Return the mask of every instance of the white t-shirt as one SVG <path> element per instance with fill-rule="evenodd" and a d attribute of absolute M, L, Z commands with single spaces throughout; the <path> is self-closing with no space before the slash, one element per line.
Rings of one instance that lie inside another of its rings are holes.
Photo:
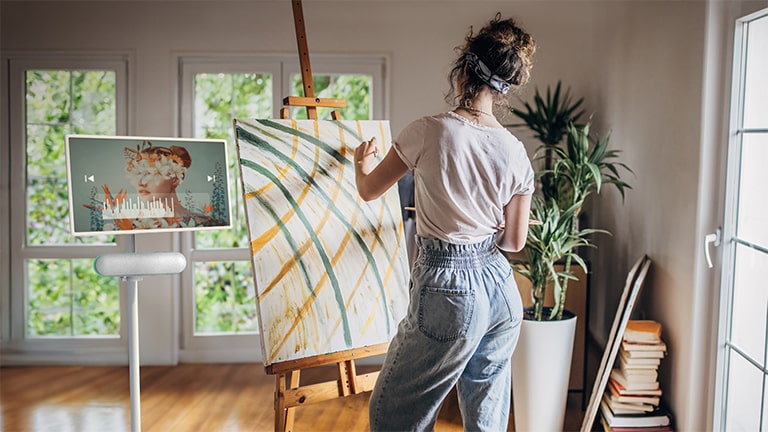
<path fill-rule="evenodd" d="M 477 124 L 453 112 L 447 112 L 432 116 L 424 117 L 411 123 L 402 130 L 392 145 L 403 161 L 414 173 L 416 217 L 416 231 L 419 236 L 438 239 L 455 244 L 469 244 L 481 241 L 497 231 L 496 227 L 503 222 L 503 209 L 513 196 L 534 193 L 534 173 L 523 144 L 506 129 L 489 127 Z"/>

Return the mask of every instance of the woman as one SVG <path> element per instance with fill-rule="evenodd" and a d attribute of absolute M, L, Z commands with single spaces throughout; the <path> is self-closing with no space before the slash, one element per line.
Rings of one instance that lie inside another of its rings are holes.
<path fill-rule="evenodd" d="M 520 251 L 527 236 L 531 198 L 534 189 L 533 170 L 522 143 L 499 123 L 492 113 L 493 103 L 500 103 L 509 90 L 528 82 L 535 46 L 533 38 L 509 19 L 502 20 L 499 14 L 475 35 L 470 31 L 451 72 L 451 99 L 457 103 L 454 110 L 413 121 L 400 133 L 382 162 L 376 165 L 376 139 L 361 144 L 355 151 L 356 183 L 360 196 L 367 201 L 379 197 L 411 168 L 414 175 L 418 256 L 411 275 L 411 298 L 407 316 L 401 321 L 370 399 L 370 430 L 432 430 L 443 399 L 456 383 L 465 430 L 503 431 L 507 429 L 511 387 L 511 357 L 517 342 L 522 316 L 522 305 L 509 262 L 500 250 Z"/>

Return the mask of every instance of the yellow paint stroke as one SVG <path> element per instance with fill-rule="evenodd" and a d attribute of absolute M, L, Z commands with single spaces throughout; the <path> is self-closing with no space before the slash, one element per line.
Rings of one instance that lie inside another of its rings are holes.
<path fill-rule="evenodd" d="M 251 255 L 254 256 L 267 244 L 275 238 L 280 232 L 280 225 L 276 223 L 257 238 L 251 241 Z M 296 199 L 297 204 L 300 206 L 306 198 L 310 191 L 312 185 L 307 182 Z M 283 225 L 286 225 L 291 218 L 295 215 L 295 209 L 291 206 L 280 218 Z M 317 174 L 318 166 L 317 160 L 319 159 L 320 152 L 319 148 L 315 148 L 315 162 L 311 176 L 313 177 Z M 244 199 L 248 200 L 252 199 L 261 194 L 260 190 L 266 190 L 266 186 L 257 191 L 251 192 L 245 194 Z M 270 182 L 269 185 L 274 187 L 274 183 Z M 294 139 L 299 139 L 296 135 Z"/>
<path fill-rule="evenodd" d="M 349 311 L 349 305 L 362 285 L 366 275 L 370 263 L 366 262 L 360 272 L 358 279 L 356 280 L 353 288 L 345 301 L 345 309 Z M 361 212 L 359 206 L 355 211 L 351 218 L 351 224 L 354 226 Z M 342 320 L 337 320 L 332 328 L 332 331 L 328 334 L 333 335 L 339 328 Z M 332 337 L 326 338 L 326 341 L 322 348 L 324 352 L 330 351 L 328 345 Z M 349 230 L 341 245 L 348 243 L 351 238 L 352 233 Z M 340 249 L 334 257 L 334 262 L 337 262 L 343 253 L 343 248 Z"/>
<path fill-rule="evenodd" d="M 394 259 L 390 259 L 389 265 L 383 279 L 384 287 L 387 293 L 390 297 L 392 294 L 387 283 L 394 270 L 394 265 L 397 261 L 397 253 L 400 248 L 400 243 L 398 240 L 394 253 Z M 362 284 L 368 264 L 367 262 L 364 270 L 355 285 L 354 289 L 348 298 L 345 307 L 349 310 L 349 305 L 352 299 Z M 368 316 L 364 325 L 362 335 L 365 335 L 366 331 L 374 321 L 376 314 L 375 307 Z M 382 200 L 379 210 L 378 220 L 383 220 L 384 213 L 387 207 L 386 201 Z M 388 143 L 384 143 L 384 122 L 379 122 L 379 132 L 382 139 L 382 146 L 385 150 Z M 332 328 L 331 334 L 335 334 L 341 324 L 341 319 L 338 319 Z M 370 249 L 372 253 L 376 250 L 378 243 L 373 235 Z M 362 137 L 363 131 L 359 119 L 356 123 L 357 127 L 357 134 Z M 404 228 L 402 220 L 398 226 L 398 239 Z M 381 235 L 381 224 L 377 229 L 376 234 Z M 381 300 L 381 296 L 377 295 L 377 303 Z M 327 351 L 327 345 L 323 348 Z"/>
<path fill-rule="evenodd" d="M 290 159 L 295 161 L 299 148 L 299 139 L 298 135 L 293 135 L 291 148 Z M 277 173 L 276 177 L 281 181 L 290 170 L 290 164 L 286 163 L 282 167 L 274 166 L 275 170 Z M 251 193 L 259 194 L 263 194 L 276 185 L 272 182 L 266 184 L 258 190 Z M 241 121 L 242 124 L 257 130 L 264 131 L 265 126 L 261 126 L 245 121 Z M 278 139 L 275 135 L 268 134 L 276 140 Z"/>
<path fill-rule="evenodd" d="M 398 225 L 398 247 L 394 248 L 392 255 L 389 260 L 389 264 L 383 278 L 384 288 L 388 296 L 392 299 L 392 293 L 388 282 L 394 272 L 394 268 L 397 263 L 398 252 L 401 245 L 399 243 L 404 227 L 402 220 Z M 375 320 L 377 310 L 373 309 L 367 318 L 362 328 L 361 336 L 364 336 Z M 365 274 L 363 273 L 356 283 L 354 290 L 348 297 L 345 306 L 348 310 L 350 304 L 356 293 L 360 287 Z M 382 220 L 386 207 L 386 203 L 382 201 L 379 211 L 378 220 Z M 332 328 L 333 334 L 338 330 L 341 325 L 341 319 L 338 319 Z M 375 241 L 375 236 L 370 248 L 371 252 L 374 252 L 379 243 Z M 376 303 L 381 302 L 381 295 L 376 295 Z M 377 234 L 382 234 L 377 229 Z M 366 262 L 366 269 L 368 265 Z"/>
<path fill-rule="evenodd" d="M 257 298 L 259 302 L 263 301 L 266 295 L 275 288 L 282 279 L 287 274 L 296 266 L 296 260 L 290 260 L 285 262 L 284 262 L 281 268 L 276 275 L 262 291 L 258 294 Z M 304 254 L 312 244 L 312 239 L 306 239 L 299 247 L 297 253 L 302 257 Z"/>
<path fill-rule="evenodd" d="M 385 274 L 383 278 L 384 287 L 388 286 L 388 282 L 394 270 L 393 262 L 390 258 Z M 384 212 L 386 207 L 387 207 L 385 203 L 382 203 L 382 206 L 380 208 L 380 213 L 378 216 L 379 220 L 383 220 Z M 377 234 L 381 237 L 381 225 L 377 230 Z M 393 252 L 396 257 L 397 248 L 393 248 Z"/>
<path fill-rule="evenodd" d="M 356 124 L 358 133 L 358 137 L 359 136 L 364 140 L 367 138 L 363 136 L 362 128 L 360 120 L 356 120 Z"/>
<path fill-rule="evenodd" d="M 290 337 L 302 322 L 305 315 L 313 310 L 315 299 L 319 293 L 327 284 L 328 278 L 328 274 L 325 272 L 312 289 L 316 296 L 308 296 L 299 311 L 285 336 L 277 345 L 273 346 L 271 357 L 274 358 L 288 341 Z M 332 267 L 335 267 L 351 237 L 352 232 L 348 231 L 347 232 L 331 262 Z M 332 213 L 329 206 L 318 224 L 314 228 L 315 232 L 321 232 L 326 223 L 329 221 Z M 342 184 L 345 166 L 341 165 L 337 172 L 336 181 L 338 185 Z M 341 185 L 332 191 L 331 198 L 332 203 L 336 203 L 341 191 Z M 316 147 L 315 160 L 315 165 L 312 176 L 314 176 L 320 163 L 320 153 Z M 314 124 L 315 138 L 320 139 L 319 122 L 315 121 Z M 343 128 L 339 127 L 341 144 L 344 149 L 344 141 Z M 297 265 L 297 260 L 295 259 L 288 263 L 291 267 Z M 319 328 L 315 321 L 315 332 L 319 334 Z M 275 278 L 270 284 L 276 284 L 279 278 Z M 356 218 L 359 208 L 357 206 L 354 217 Z M 311 341 L 316 344 L 319 341 Z M 303 250 L 300 256 L 303 256 Z M 303 345 L 306 346 L 306 340 Z"/>
<path fill-rule="evenodd" d="M 393 273 L 398 251 L 396 247 L 393 252 L 393 259 L 389 259 L 389 264 L 383 279 L 384 288 L 390 297 L 392 294 L 387 282 Z M 355 287 L 346 300 L 345 306 L 348 310 L 352 300 L 361 286 L 368 266 L 367 262 L 360 277 L 356 282 Z M 361 336 L 364 336 L 368 329 L 375 319 L 377 309 L 373 308 L 362 329 Z M 383 200 L 379 208 L 378 220 L 383 220 L 384 213 L 387 206 Z M 379 244 L 376 240 L 376 236 L 372 236 L 372 242 L 370 246 L 371 253 L 373 253 Z M 337 319 L 332 329 L 332 335 L 341 327 L 341 319 Z M 380 226 L 375 233 L 380 236 Z M 378 294 L 377 301 L 382 298 Z M 323 348 L 327 351 L 327 346 Z M 402 222 L 398 225 L 402 226 Z"/>
<path fill-rule="evenodd" d="M 371 313 L 366 320 L 361 329 L 361 335 L 364 336 L 370 328 L 371 326 L 374 322 L 377 315 L 375 313 Z M 381 296 L 380 294 L 377 294 L 375 298 L 375 303 L 379 303 L 382 301 Z"/>
<path fill-rule="evenodd" d="M 380 135 L 382 136 L 382 148 L 383 153 L 386 153 L 391 143 L 387 142 L 383 142 L 385 140 L 383 139 L 386 135 L 385 134 L 384 126 L 383 128 L 384 123 L 383 122 L 379 122 Z"/>
<path fill-rule="evenodd" d="M 275 347 L 271 356 L 273 360 L 277 354 L 288 341 L 289 336 L 293 334 L 299 325 L 307 325 L 300 320 L 308 313 L 312 311 L 312 307 L 315 301 L 314 297 L 308 296 L 298 313 L 294 318 L 294 322 L 283 340 Z M 343 240 L 341 246 L 332 259 L 333 267 L 337 264 L 350 240 L 352 234 L 349 230 Z M 346 301 L 345 307 L 349 308 L 355 293 L 359 291 L 365 276 L 365 267 L 362 273 L 356 284 L 352 294 Z M 321 291 L 323 287 L 327 285 L 328 277 L 326 273 L 317 283 L 314 291 L 317 293 Z M 390 279 L 393 271 L 393 264 L 396 263 L 397 251 L 397 247 L 393 257 L 390 261 L 385 281 Z M 364 325 L 364 335 L 367 330 L 374 322 L 376 314 L 372 312 L 369 316 Z M 291 266 L 295 266 L 297 262 L 294 258 L 282 268 L 281 273 L 289 271 Z M 332 328 L 331 335 L 337 332 L 341 324 L 340 318 Z M 328 217 L 321 218 L 320 224 L 316 227 L 318 231 L 327 223 Z M 332 202 L 336 202 L 341 188 L 335 188 Z M 381 220 L 386 207 L 384 202 L 380 208 L 379 220 Z M 361 209 L 358 204 L 352 219 L 356 220 Z M 374 236 L 370 250 L 373 252 L 378 245 Z M 342 182 L 344 165 L 339 171 L 339 185 Z M 300 256 L 304 254 L 310 245 L 302 245 Z M 382 138 L 384 137 L 383 122 L 379 122 L 379 126 Z M 398 238 L 404 228 L 402 221 L 398 227 Z M 316 137 L 317 135 L 319 122 L 314 122 Z M 319 160 L 316 153 L 315 162 L 315 170 L 316 172 Z M 381 302 L 381 296 L 380 294 L 376 296 L 376 303 Z M 362 134 L 362 130 L 358 121 L 358 128 L 359 134 Z M 342 154 L 346 152 L 346 147 L 342 144 Z M 340 135 L 343 141 L 343 131 L 340 127 Z M 305 191 L 301 196 L 301 202 L 305 197 Z M 315 331 L 320 330 L 315 322 Z M 279 277 L 271 283 L 276 284 Z M 295 121 L 294 120 L 293 126 L 295 130 Z M 381 143 L 386 146 L 388 143 Z M 302 341 L 306 345 L 307 341 Z M 288 212 L 292 215 L 293 211 Z M 366 268 L 369 264 L 370 263 L 366 263 Z M 264 295 L 260 295 L 260 300 L 263 296 Z"/>
<path fill-rule="evenodd" d="M 328 285 L 328 273 L 323 273 L 313 289 L 315 296 L 308 296 L 299 310 L 292 324 L 286 333 L 285 337 L 277 345 L 273 346 L 273 350 L 270 354 L 273 359 L 287 342 L 294 331 L 302 321 L 303 317 L 311 310 L 316 298 L 324 287 Z M 352 234 L 349 230 L 341 242 L 340 247 L 334 255 L 331 261 L 332 267 L 336 265 L 343 254 L 344 250 L 350 239 Z M 314 331 L 319 334 L 319 329 L 317 326 Z M 338 325 L 333 328 L 338 328 Z"/>

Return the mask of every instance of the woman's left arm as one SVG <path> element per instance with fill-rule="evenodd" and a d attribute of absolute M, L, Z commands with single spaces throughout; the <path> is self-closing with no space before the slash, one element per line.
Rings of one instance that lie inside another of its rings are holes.
<path fill-rule="evenodd" d="M 387 191 L 393 185 L 407 172 L 408 168 L 394 149 L 390 149 L 382 161 L 376 165 L 376 160 L 375 156 L 378 151 L 375 137 L 369 141 L 364 142 L 355 149 L 355 177 L 357 189 L 361 198 L 366 201 L 370 201 L 377 198 Z"/>

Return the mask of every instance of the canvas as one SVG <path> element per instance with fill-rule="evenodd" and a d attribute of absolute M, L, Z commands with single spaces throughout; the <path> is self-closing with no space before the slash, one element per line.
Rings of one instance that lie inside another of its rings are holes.
<path fill-rule="evenodd" d="M 379 158 L 389 149 L 392 137 L 387 121 L 337 121 L 238 119 L 234 122 L 238 150 L 257 298 L 261 339 L 265 365 L 369 346 L 388 342 L 395 334 L 398 323 L 407 310 L 409 273 L 402 218 L 397 188 L 392 188 L 382 197 L 366 203 L 360 199 L 356 189 L 353 160 L 355 146 L 375 136 L 380 148 Z"/>

